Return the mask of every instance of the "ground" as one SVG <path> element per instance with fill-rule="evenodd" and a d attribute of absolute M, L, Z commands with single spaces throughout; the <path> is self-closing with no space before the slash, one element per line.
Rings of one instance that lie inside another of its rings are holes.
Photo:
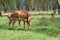
<path fill-rule="evenodd" d="M 55 17 L 56 18 L 53 18 L 52 20 L 51 15 L 47 14 L 48 15 L 32 15 L 31 26 L 30 26 L 28 31 L 27 26 L 28 28 L 27 24 L 25 29 L 24 30 L 23 23 L 21 23 L 19 27 L 18 22 L 15 23 L 15 28 L 14 26 L 15 30 L 12 30 L 12 26 L 10 25 L 9 27 L 8 23 L 9 21 L 7 17 L 7 16 L 2 17 L 2 19 L 0 16 L 0 40 L 60 40 L 60 17 L 59 19 L 60 15 L 57 14 Z M 17 29 L 20 28 L 19 30 Z"/>

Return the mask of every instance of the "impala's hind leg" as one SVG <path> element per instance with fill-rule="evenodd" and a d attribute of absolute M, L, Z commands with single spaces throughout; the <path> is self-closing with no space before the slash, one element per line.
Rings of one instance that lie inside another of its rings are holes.
<path fill-rule="evenodd" d="M 13 20 L 11 19 L 13 18 L 9 18 L 9 24 L 10 26 Z"/>
<path fill-rule="evenodd" d="M 17 20 L 13 20 L 12 25 L 12 26 L 14 30 L 14 25 L 16 21 Z"/>
<path fill-rule="evenodd" d="M 10 20 L 9 25 L 11 25 L 12 21 L 11 22 Z"/>

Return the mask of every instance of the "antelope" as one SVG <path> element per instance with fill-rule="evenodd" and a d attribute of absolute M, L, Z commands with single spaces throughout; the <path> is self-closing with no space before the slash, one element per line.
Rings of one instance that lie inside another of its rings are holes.
<path fill-rule="evenodd" d="M 10 21 L 9 24 L 10 26 L 11 22 L 13 27 L 15 23 L 18 19 L 18 23 L 20 26 L 20 22 L 23 21 L 24 25 L 24 30 L 25 28 L 25 21 L 29 27 L 30 25 L 30 23 L 31 17 L 29 13 L 22 10 L 19 10 L 15 11 L 12 13 L 8 15 L 9 21 Z M 13 22 L 13 23 L 12 24 L 12 22 Z"/>
<path fill-rule="evenodd" d="M 55 17 L 56 11 L 54 10 L 52 14 L 51 12 L 51 17 Z"/>

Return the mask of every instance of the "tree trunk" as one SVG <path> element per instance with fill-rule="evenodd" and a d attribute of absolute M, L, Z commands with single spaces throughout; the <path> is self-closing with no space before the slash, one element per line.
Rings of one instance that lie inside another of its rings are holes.
<path fill-rule="evenodd" d="M 7 6 L 6 2 L 7 4 L 6 0 L 3 1 L 4 12 L 7 12 L 7 8 L 6 10 Z"/>
<path fill-rule="evenodd" d="M 19 8 L 20 5 L 18 0 L 16 0 L 17 3 L 16 4 L 17 10 L 21 10 Z"/>
<path fill-rule="evenodd" d="M 26 4 L 26 10 L 29 11 L 29 4 Z"/>
<path fill-rule="evenodd" d="M 57 0 L 58 8 L 58 14 L 60 14 L 60 1 L 58 0 Z"/>

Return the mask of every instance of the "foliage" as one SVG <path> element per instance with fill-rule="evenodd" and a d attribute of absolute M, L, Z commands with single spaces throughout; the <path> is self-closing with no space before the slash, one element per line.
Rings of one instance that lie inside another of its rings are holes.
<path fill-rule="evenodd" d="M 0 0 L 0 2 L 3 6 L 3 8 L 6 4 L 7 7 L 12 7 L 10 6 L 16 7 L 17 4 L 19 8 L 20 6 L 20 9 L 23 4 L 26 6 L 27 3 L 30 9 L 32 7 L 33 8 L 37 7 L 39 9 L 40 7 L 41 11 L 42 9 L 45 10 L 46 10 L 50 8 L 51 10 L 54 6 L 57 7 L 58 5 L 57 0 L 53 1 L 55 0 L 36 0 L 38 1 L 34 0 L 26 0 L 22 3 L 21 4 L 22 0 L 21 2 L 18 0 L 6 0 L 4 4 L 4 0 Z M 18 2 L 17 3 L 17 1 L 18 1 Z M 54 2 L 55 2 L 55 3 L 54 4 Z"/>

